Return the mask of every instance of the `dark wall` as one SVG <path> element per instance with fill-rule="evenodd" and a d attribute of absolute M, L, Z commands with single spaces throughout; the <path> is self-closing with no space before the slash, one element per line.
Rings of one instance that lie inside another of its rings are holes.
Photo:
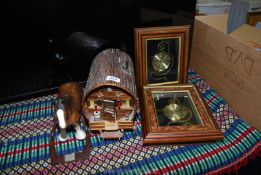
<path fill-rule="evenodd" d="M 93 58 L 97 52 L 107 47 L 117 47 L 127 51 L 134 60 L 134 38 L 133 31 L 134 27 L 159 26 L 189 24 L 193 26 L 194 20 L 196 0 L 182 0 L 178 1 L 168 0 L 115 0 L 111 1 L 105 0 L 26 0 L 22 1 L 18 0 L 8 0 L 6 23 L 5 26 L 7 30 L 4 34 L 4 41 L 8 47 L 3 51 L 4 61 L 0 70 L 0 79 L 5 86 L 2 86 L 0 90 L 0 97 L 11 97 L 50 88 L 59 86 L 62 82 L 71 81 L 82 81 L 87 80 L 89 69 Z M 98 46 L 86 40 L 99 40 Z M 74 34 L 79 31 L 84 35 Z"/>

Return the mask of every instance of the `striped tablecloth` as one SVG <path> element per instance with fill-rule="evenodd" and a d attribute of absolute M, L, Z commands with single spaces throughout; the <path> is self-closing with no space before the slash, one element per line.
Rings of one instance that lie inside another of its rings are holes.
<path fill-rule="evenodd" d="M 240 118 L 232 108 L 212 89 L 207 84 L 199 75 L 192 70 L 189 70 L 189 83 L 197 86 L 212 112 L 214 117 L 225 136 L 224 140 L 208 143 L 201 143 L 184 146 L 177 145 L 159 146 L 142 146 L 141 128 L 140 117 L 139 113 L 135 119 L 136 130 L 132 132 L 125 132 L 124 137 L 120 140 L 102 140 L 98 134 L 91 134 L 91 149 L 90 158 L 87 160 L 55 165 L 51 164 L 49 146 L 51 130 L 54 124 L 53 115 L 54 111 L 52 104 L 56 98 L 56 94 L 0 106 L 0 174 L 170 174 L 222 174 L 228 172 L 235 172 L 241 167 L 247 164 L 248 160 L 253 159 L 261 154 L 261 132 L 256 129 Z M 74 138 L 74 133 L 70 133 L 70 139 L 65 143 L 61 144 L 55 142 L 57 153 L 59 155 L 71 153 L 83 150 L 86 141 L 76 141 Z"/>

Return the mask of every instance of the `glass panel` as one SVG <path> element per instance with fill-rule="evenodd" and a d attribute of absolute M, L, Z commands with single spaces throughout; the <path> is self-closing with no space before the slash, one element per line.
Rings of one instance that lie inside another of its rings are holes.
<path fill-rule="evenodd" d="M 178 68 L 179 62 L 180 38 L 176 37 L 175 38 L 157 39 L 151 39 L 146 41 L 147 45 L 147 69 L 148 83 L 151 84 L 156 83 L 160 83 L 164 81 L 171 82 L 175 81 L 174 82 L 178 81 L 179 72 Z"/>
<path fill-rule="evenodd" d="M 202 123 L 196 108 L 189 94 L 189 92 L 184 91 L 181 91 L 177 92 L 153 92 L 153 99 L 157 114 L 158 125 L 161 126 L 172 126 L 191 125 L 201 125 Z"/>

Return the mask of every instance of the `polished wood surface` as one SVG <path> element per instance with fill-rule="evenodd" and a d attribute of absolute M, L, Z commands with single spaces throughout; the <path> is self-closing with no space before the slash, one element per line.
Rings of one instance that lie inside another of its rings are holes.
<path fill-rule="evenodd" d="M 90 134 L 87 129 L 86 136 L 86 144 L 84 150 L 81 152 L 72 153 L 75 154 L 75 159 L 70 161 L 65 161 L 65 155 L 60 155 L 59 157 L 56 153 L 55 146 L 54 135 L 55 131 L 58 127 L 57 123 L 53 128 L 52 131 L 52 135 L 51 133 L 49 148 L 50 146 L 50 152 L 51 162 L 52 164 L 56 164 L 65 163 L 73 161 L 84 160 L 89 159 L 90 151 Z M 60 140 L 59 143 L 61 143 Z"/>
<path fill-rule="evenodd" d="M 191 85 L 178 85 L 174 86 L 154 86 L 156 87 L 148 86 L 143 86 L 143 95 L 142 112 L 142 116 L 143 138 L 143 144 L 153 144 L 176 143 L 193 142 L 204 141 L 208 141 L 220 139 L 223 139 L 224 137 L 217 124 L 197 90 L 195 86 Z M 192 125 L 170 126 L 159 126 L 157 120 L 157 111 L 156 111 L 152 95 L 152 91 L 180 91 L 180 90 L 184 91 L 185 90 L 189 92 L 200 116 L 201 121 L 202 123 L 198 125 Z"/>
<path fill-rule="evenodd" d="M 188 58 L 189 38 L 189 26 L 170 26 L 166 27 L 160 27 L 140 28 L 136 28 L 135 31 L 135 58 L 136 77 L 137 87 L 140 91 L 143 85 L 148 85 L 148 76 L 147 63 L 147 59 L 152 59 L 146 57 L 147 48 L 146 47 L 146 42 L 144 42 L 148 39 L 155 38 L 161 39 L 175 37 L 181 37 L 181 44 L 180 59 L 179 74 L 178 81 L 175 83 L 186 83 L 187 81 Z M 168 84 L 174 84 L 173 82 L 169 82 Z M 165 84 L 168 82 L 161 82 Z"/>

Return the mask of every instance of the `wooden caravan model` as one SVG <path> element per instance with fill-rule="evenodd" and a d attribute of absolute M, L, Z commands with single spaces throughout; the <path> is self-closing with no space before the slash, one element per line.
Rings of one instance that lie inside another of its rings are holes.
<path fill-rule="evenodd" d="M 133 129 L 134 125 L 133 121 L 136 113 L 137 103 L 137 99 L 135 79 L 133 63 L 129 55 L 123 51 L 116 49 L 108 49 L 101 52 L 94 58 L 90 71 L 83 97 L 83 111 L 85 116 L 89 122 L 89 127 L 91 131 L 101 131 L 101 138 L 121 138 L 123 135 L 122 131 L 125 129 Z"/>

